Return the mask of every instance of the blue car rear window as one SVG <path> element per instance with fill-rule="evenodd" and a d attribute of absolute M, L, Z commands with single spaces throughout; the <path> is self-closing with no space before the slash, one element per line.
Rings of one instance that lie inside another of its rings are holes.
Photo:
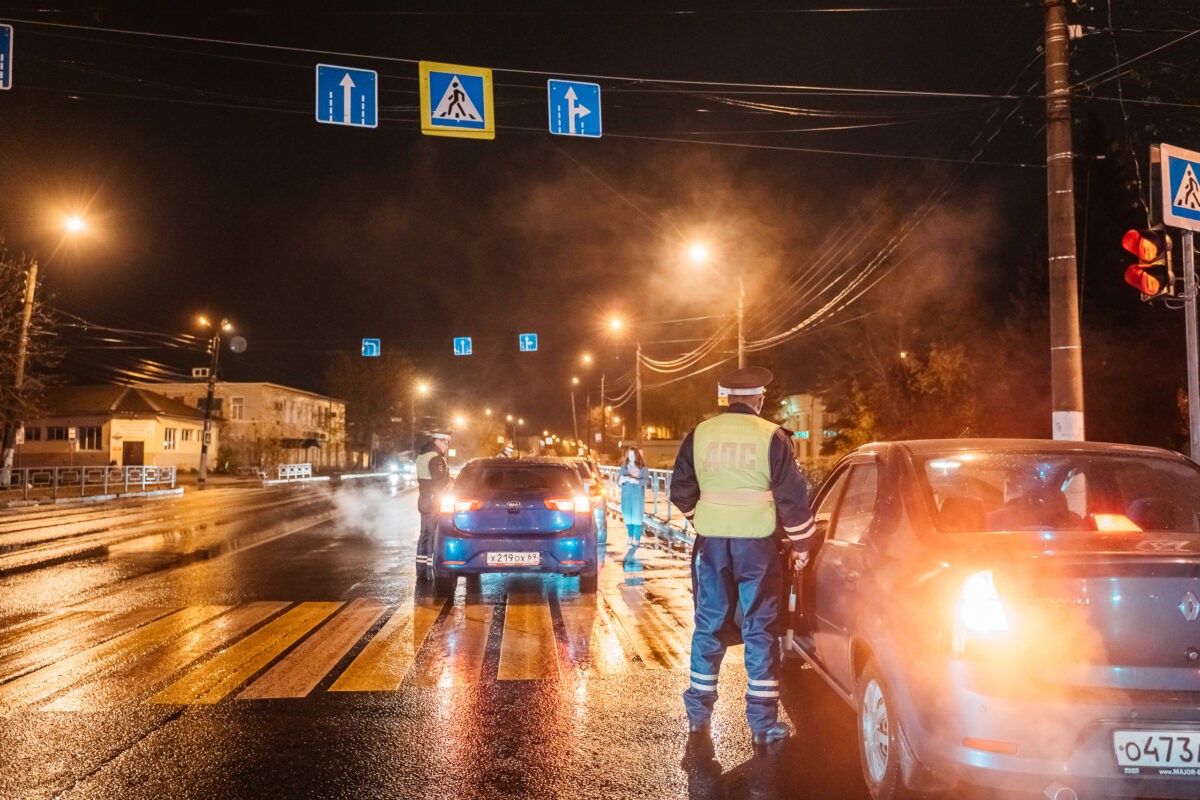
<path fill-rule="evenodd" d="M 528 466 L 505 465 L 500 466 L 466 467 L 456 482 L 457 489 L 473 492 L 506 492 L 540 490 L 552 493 L 569 494 L 574 493 L 578 488 L 572 480 L 572 474 L 566 467 L 528 465 Z"/>

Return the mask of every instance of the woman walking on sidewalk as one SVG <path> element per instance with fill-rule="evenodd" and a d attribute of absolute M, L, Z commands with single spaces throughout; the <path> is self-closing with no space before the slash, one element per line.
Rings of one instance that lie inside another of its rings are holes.
<path fill-rule="evenodd" d="M 619 468 L 618 481 L 621 491 L 621 505 L 623 521 L 627 529 L 629 537 L 628 545 L 630 549 L 636 548 L 640 542 L 644 521 L 645 493 L 649 483 L 649 472 L 646 468 L 640 449 L 630 446 L 626 452 L 626 458 Z"/>

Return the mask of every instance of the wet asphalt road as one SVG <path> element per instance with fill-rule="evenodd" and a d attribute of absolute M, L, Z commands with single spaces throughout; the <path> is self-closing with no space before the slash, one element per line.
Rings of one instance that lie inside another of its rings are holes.
<path fill-rule="evenodd" d="M 767 752 L 752 750 L 740 700 L 746 687 L 740 648 L 730 651 L 722 677 L 712 752 L 688 746 L 680 695 L 686 685 L 691 606 L 685 560 L 657 549 L 643 551 L 640 571 L 625 571 L 615 546 L 624 533 L 616 522 L 598 596 L 580 596 L 576 579 L 512 574 L 463 583 L 449 602 L 414 593 L 415 496 L 372 489 L 309 488 L 215 489 L 133 506 L 0 514 L 0 797 L 135 798 L 383 798 L 865 798 L 855 751 L 852 713 L 809 671 L 792 664 L 785 678 L 783 708 L 797 735 Z"/>

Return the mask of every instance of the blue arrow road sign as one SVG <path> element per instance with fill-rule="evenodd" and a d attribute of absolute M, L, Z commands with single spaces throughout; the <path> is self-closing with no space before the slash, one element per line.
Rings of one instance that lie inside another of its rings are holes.
<path fill-rule="evenodd" d="M 519 348 L 521 352 L 530 352 L 537 351 L 538 347 L 538 335 L 535 333 L 525 333 L 519 335 Z"/>
<path fill-rule="evenodd" d="M 373 128 L 377 126 L 377 109 L 378 105 L 377 76 L 376 71 L 321 64 L 316 65 L 316 120 L 321 123 Z"/>
<path fill-rule="evenodd" d="M 455 356 L 467 356 L 472 355 L 472 339 L 469 337 L 457 337 L 453 339 L 454 349 Z"/>
<path fill-rule="evenodd" d="M 599 84 L 550 79 L 548 85 L 549 130 L 551 134 L 598 138 L 602 135 L 600 92 Z"/>
<path fill-rule="evenodd" d="M 13 32 L 12 26 L 7 24 L 0 24 L 0 89 L 6 90 L 12 87 L 12 66 Z"/>
<path fill-rule="evenodd" d="M 1190 151 L 1164 144 L 1160 146 L 1162 169 L 1163 203 L 1163 220 L 1166 225 L 1200 232 L 1200 153 Z"/>
<path fill-rule="evenodd" d="M 379 357 L 381 353 L 381 340 L 376 338 L 364 338 L 362 341 L 362 356 L 367 357 Z"/>

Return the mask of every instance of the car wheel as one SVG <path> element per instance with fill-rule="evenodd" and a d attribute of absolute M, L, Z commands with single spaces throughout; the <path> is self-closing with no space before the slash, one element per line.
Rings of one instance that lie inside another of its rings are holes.
<path fill-rule="evenodd" d="M 890 691 L 874 661 L 869 661 L 856 685 L 855 704 L 857 715 L 858 746 L 863 776 L 871 796 L 875 800 L 907 800 L 916 796 L 904 786 L 901 770 L 901 723 Z"/>
<path fill-rule="evenodd" d="M 598 574 L 593 574 L 589 575 L 585 574 L 581 574 L 579 578 L 579 591 L 583 594 L 596 594 L 598 587 Z"/>
<path fill-rule="evenodd" d="M 453 595 L 457 584 L 457 575 L 451 574 L 442 574 L 435 569 L 433 572 L 433 587 L 434 595 L 440 597 L 445 597 Z"/>

